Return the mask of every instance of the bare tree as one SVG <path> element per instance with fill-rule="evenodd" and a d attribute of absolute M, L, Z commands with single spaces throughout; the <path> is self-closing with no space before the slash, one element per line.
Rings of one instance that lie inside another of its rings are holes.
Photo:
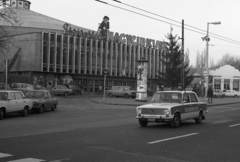
<path fill-rule="evenodd" d="M 20 26 L 20 21 L 17 15 L 15 8 L 8 3 L 8 1 L 4 0 L 2 0 L 0 3 L 0 53 L 4 55 L 10 50 L 10 46 L 12 41 L 12 38 L 8 31 L 7 32 L 6 27 L 12 26 L 13 27 Z"/>
<path fill-rule="evenodd" d="M 240 69 L 240 58 L 239 56 L 235 56 L 228 54 L 230 53 L 225 53 L 227 54 L 223 55 L 222 59 L 218 61 L 214 67 L 217 68 L 218 68 L 225 65 L 230 65 L 238 69 L 239 71 Z"/>

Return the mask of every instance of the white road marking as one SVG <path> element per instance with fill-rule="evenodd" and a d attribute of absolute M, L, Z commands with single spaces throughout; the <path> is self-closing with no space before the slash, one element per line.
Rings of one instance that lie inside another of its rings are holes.
<path fill-rule="evenodd" d="M 1 153 L 0 153 L 0 158 L 9 157 L 14 155 L 9 154 Z"/>
<path fill-rule="evenodd" d="M 149 144 L 153 144 L 157 143 L 171 140 L 181 138 L 195 135 L 200 134 L 198 133 L 190 133 L 192 134 L 188 134 L 180 136 L 169 138 L 155 141 L 149 142 L 147 143 Z"/>
<path fill-rule="evenodd" d="M 231 127 L 240 126 L 240 122 L 239 124 L 230 125 L 229 127 Z"/>
<path fill-rule="evenodd" d="M 37 159 L 31 158 L 25 158 L 27 159 L 22 159 L 10 161 L 6 161 L 9 162 L 42 162 L 46 160 Z"/>
<path fill-rule="evenodd" d="M 234 120 L 229 120 L 231 119 L 227 120 L 224 120 L 216 121 L 208 125 L 220 124 L 230 122 Z"/>

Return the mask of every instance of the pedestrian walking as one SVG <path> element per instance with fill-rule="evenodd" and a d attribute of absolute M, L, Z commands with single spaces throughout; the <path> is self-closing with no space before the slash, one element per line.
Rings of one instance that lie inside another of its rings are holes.
<path fill-rule="evenodd" d="M 207 92 L 208 102 L 209 103 L 211 103 L 212 105 L 213 95 L 213 91 L 211 87 L 210 86 Z"/>
<path fill-rule="evenodd" d="M 100 84 L 99 86 L 99 96 L 101 94 L 102 90 L 102 86 Z"/>

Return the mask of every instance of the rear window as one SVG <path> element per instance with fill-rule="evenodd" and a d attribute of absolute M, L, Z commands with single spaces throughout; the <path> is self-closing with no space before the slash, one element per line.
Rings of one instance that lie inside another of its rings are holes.
<path fill-rule="evenodd" d="M 31 98 L 42 98 L 46 95 L 45 94 L 44 92 L 32 91 L 28 91 L 25 95 L 26 97 Z"/>

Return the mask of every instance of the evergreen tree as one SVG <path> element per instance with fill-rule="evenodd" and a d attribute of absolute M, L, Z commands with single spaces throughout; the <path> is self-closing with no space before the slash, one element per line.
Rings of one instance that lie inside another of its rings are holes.
<path fill-rule="evenodd" d="M 168 38 L 168 42 L 166 42 L 164 51 L 162 54 L 161 60 L 164 67 L 163 71 L 162 72 L 158 71 L 158 76 L 157 74 L 158 81 L 158 85 L 173 89 L 178 89 L 182 82 L 182 63 L 183 59 L 181 51 L 181 46 L 178 42 L 178 40 L 177 35 L 173 36 L 172 31 L 164 37 Z M 189 60 L 185 60 L 184 63 L 184 83 L 185 87 L 191 84 L 193 77 L 192 75 L 189 75 L 190 69 L 189 64 Z"/>

